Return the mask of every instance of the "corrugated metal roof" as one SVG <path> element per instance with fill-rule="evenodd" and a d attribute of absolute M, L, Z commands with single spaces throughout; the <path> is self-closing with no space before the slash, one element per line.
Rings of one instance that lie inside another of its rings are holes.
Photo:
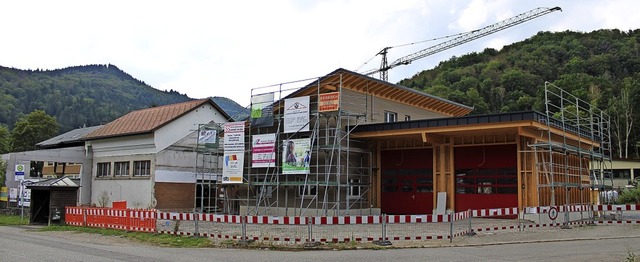
<path fill-rule="evenodd" d="M 131 135 L 148 133 L 152 132 L 174 120 L 201 106 L 202 105 L 208 103 L 212 105 L 228 119 L 228 115 L 217 106 L 211 99 L 207 98 L 180 103 L 149 108 L 140 110 L 133 111 L 107 124 L 101 128 L 92 132 L 85 136 L 85 140 Z"/>
<path fill-rule="evenodd" d="M 87 127 L 75 129 L 65 133 L 52 138 L 48 139 L 35 145 L 39 148 L 51 148 L 61 146 L 67 144 L 71 144 L 79 142 L 83 142 L 83 138 L 88 134 L 102 127 L 102 125 L 97 126 Z"/>
<path fill-rule="evenodd" d="M 32 183 L 27 185 L 28 188 L 35 187 L 79 187 L 78 185 L 69 178 L 65 176 L 66 177 L 48 179 Z"/>

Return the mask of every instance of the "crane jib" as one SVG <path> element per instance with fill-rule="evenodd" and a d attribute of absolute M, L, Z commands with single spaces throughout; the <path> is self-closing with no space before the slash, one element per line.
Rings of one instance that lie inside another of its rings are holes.
<path fill-rule="evenodd" d="M 380 71 L 381 80 L 387 81 L 388 76 L 386 71 L 395 67 L 409 64 L 414 61 L 425 57 L 463 44 L 497 32 L 534 19 L 556 11 L 562 11 L 561 7 L 546 8 L 540 7 L 499 22 L 484 27 L 459 36 L 452 39 L 430 47 L 397 59 L 387 65 L 387 56 L 386 58 L 388 48 L 383 49 L 379 54 L 383 56 L 380 69 L 365 73 L 369 75 Z"/>

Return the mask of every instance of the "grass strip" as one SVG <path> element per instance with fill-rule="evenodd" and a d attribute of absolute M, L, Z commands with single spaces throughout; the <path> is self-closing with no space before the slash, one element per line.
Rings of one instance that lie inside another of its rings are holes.
<path fill-rule="evenodd" d="M 21 219 L 21 216 L 13 215 L 0 215 L 0 226 L 17 225 L 24 225 L 28 224 L 28 218 L 24 217 L 26 218 Z"/>
<path fill-rule="evenodd" d="M 160 234 L 140 232 L 133 232 L 121 230 L 85 227 L 69 226 L 64 225 L 62 226 L 50 226 L 41 228 L 40 231 L 72 231 L 78 233 L 98 234 L 106 236 L 112 236 L 121 237 L 139 242 L 156 246 L 183 248 L 195 248 L 214 247 L 213 242 L 207 238 L 198 238 L 190 236 L 180 236 L 164 234 Z"/>

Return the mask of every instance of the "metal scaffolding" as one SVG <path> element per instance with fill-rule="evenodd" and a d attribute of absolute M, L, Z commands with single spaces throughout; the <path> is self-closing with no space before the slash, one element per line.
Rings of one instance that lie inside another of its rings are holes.
<path fill-rule="evenodd" d="M 218 182 L 222 173 L 222 169 L 221 160 L 223 151 L 220 147 L 220 143 L 218 137 L 222 129 L 219 124 L 199 124 L 196 139 L 197 139 L 195 151 L 196 152 L 195 175 L 196 181 L 195 185 L 194 210 L 200 213 L 230 213 L 229 205 L 224 203 L 228 201 Z"/>
<path fill-rule="evenodd" d="M 363 104 L 355 105 L 345 101 L 353 101 L 357 99 L 345 99 L 342 77 L 332 78 L 331 82 L 325 77 L 304 80 L 266 87 L 252 89 L 252 109 L 255 97 L 271 96 L 276 100 L 267 106 L 273 117 L 273 125 L 259 127 L 251 126 L 245 140 L 251 144 L 253 135 L 274 134 L 275 140 L 273 151 L 275 162 L 267 167 L 251 167 L 252 155 L 250 151 L 244 167 L 248 185 L 245 198 L 240 205 L 247 205 L 246 213 L 253 215 L 331 215 L 362 214 L 363 210 L 370 209 L 370 189 L 372 181 L 372 155 L 367 144 L 350 138 L 351 129 L 366 120 L 366 110 Z M 288 98 L 309 96 L 308 122 L 303 123 L 303 127 L 294 132 L 285 132 L 285 102 Z M 293 140 L 307 140 L 310 159 L 304 161 L 308 167 L 306 172 L 288 173 L 283 170 L 286 146 Z M 320 95 L 329 92 L 336 92 L 340 95 L 338 109 L 334 111 L 319 110 Z"/>
<path fill-rule="evenodd" d="M 545 82 L 545 124 L 544 137 L 529 146 L 535 152 L 538 194 L 538 205 L 543 206 L 570 205 L 589 204 L 592 191 L 602 192 L 611 186 L 611 165 L 612 157 L 610 127 L 610 118 L 606 113 L 589 103 L 550 83 Z"/>

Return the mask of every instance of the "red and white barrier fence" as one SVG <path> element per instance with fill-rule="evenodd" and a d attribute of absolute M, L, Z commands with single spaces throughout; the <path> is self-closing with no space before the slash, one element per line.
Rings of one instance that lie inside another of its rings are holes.
<path fill-rule="evenodd" d="M 626 204 L 628 205 L 593 205 L 594 211 L 640 211 L 640 205 Z"/>
<path fill-rule="evenodd" d="M 378 225 L 403 224 L 450 223 L 452 229 L 455 222 L 466 220 L 469 224 L 468 228 L 460 229 L 461 224 L 457 224 L 457 232 L 440 235 L 423 235 L 418 231 L 405 236 L 388 236 L 383 240 L 414 240 L 449 239 L 476 231 L 490 231 L 559 226 L 564 223 L 553 222 L 545 224 L 526 224 L 518 222 L 518 225 L 487 226 L 479 228 L 472 228 L 471 218 L 487 218 L 492 217 L 499 218 L 519 216 L 519 208 L 503 208 L 470 210 L 444 215 L 385 215 L 320 217 L 274 216 L 250 216 L 203 214 L 171 212 L 161 212 L 154 210 L 113 209 L 104 208 L 66 207 L 66 220 L 68 225 L 98 227 L 191 236 L 196 235 L 220 239 L 277 241 L 298 242 L 308 241 L 309 238 L 299 237 L 265 236 L 250 236 L 230 235 L 218 233 L 202 233 L 161 230 L 156 231 L 155 220 L 196 221 L 233 224 L 240 225 L 244 228 L 248 225 L 293 225 L 304 226 L 329 225 Z M 556 212 L 640 211 L 640 205 L 571 205 L 569 206 L 559 206 L 527 207 L 522 211 L 528 214 L 536 213 L 541 214 Z M 349 237 L 315 238 L 309 237 L 314 241 L 327 242 L 371 241 L 382 240 L 382 237 L 370 236 L 353 236 Z M 569 221 L 564 224 L 576 225 L 589 223 L 608 224 L 640 224 L 634 220 L 621 221 L 582 221 Z"/>
<path fill-rule="evenodd" d="M 504 208 L 486 209 L 472 210 L 472 216 L 475 217 L 491 217 L 510 216 L 517 215 L 519 214 L 517 206 L 512 208 Z"/>

